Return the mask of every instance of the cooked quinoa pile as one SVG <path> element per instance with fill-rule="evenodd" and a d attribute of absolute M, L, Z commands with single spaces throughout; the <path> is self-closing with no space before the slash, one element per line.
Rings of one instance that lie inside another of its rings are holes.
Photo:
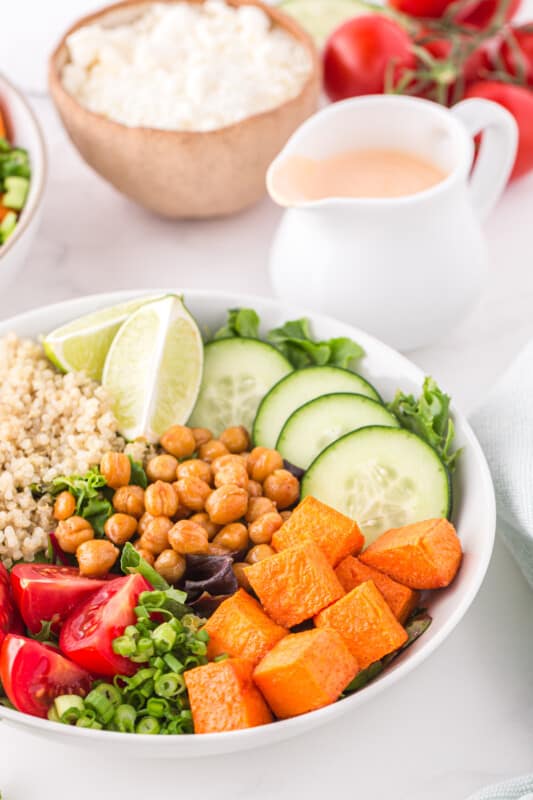
<path fill-rule="evenodd" d="M 46 547 L 48 534 L 54 527 L 50 497 L 34 500 L 30 488 L 31 484 L 47 482 L 60 475 L 83 474 L 109 450 L 122 449 L 123 441 L 117 434 L 117 426 L 104 389 L 81 373 L 60 374 L 48 361 L 41 346 L 37 342 L 17 338 L 13 333 L 0 339 L 0 559 L 8 566 L 18 559 L 32 560 L 35 554 Z"/>

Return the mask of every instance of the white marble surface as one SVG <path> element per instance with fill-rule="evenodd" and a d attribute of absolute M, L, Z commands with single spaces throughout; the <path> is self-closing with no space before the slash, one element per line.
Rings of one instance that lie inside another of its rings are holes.
<path fill-rule="evenodd" d="M 225 756 L 206 762 L 122 762 L 110 753 L 100 758 L 33 739 L 0 725 L 0 787 L 4 800 L 56 800 L 122 797 L 132 800 L 160 797 L 216 797 L 221 800 L 251 797 L 257 800 L 322 799 L 325 795 L 372 800 L 461 800 L 483 784 L 533 769 L 533 683 L 530 660 L 533 635 L 532 595 L 508 554 L 498 542 L 485 584 L 466 619 L 436 654 L 408 678 L 354 716 L 298 740 L 240 756 Z M 173 223 L 150 216 L 118 195 L 83 164 L 63 134 L 47 98 L 34 94 L 31 99 L 45 129 L 52 166 L 42 225 L 30 256 L 17 284 L 0 297 L 0 318 L 45 303 L 105 289 L 162 285 L 233 289 L 265 294 L 270 293 L 265 268 L 269 242 L 279 214 L 267 200 L 249 212 L 229 220 L 200 223 Z M 533 271 L 530 253 L 533 175 L 510 188 L 486 227 L 493 259 L 483 297 L 472 315 L 453 331 L 445 331 L 439 344 L 413 354 L 413 359 L 451 391 L 460 406 L 468 411 L 484 394 L 515 353 L 533 333 Z M 30 88 L 41 88 L 35 72 L 19 71 L 19 79 Z M 53 19 L 66 17 L 66 2 L 54 4 Z M 23 0 L 17 13 L 19 21 L 36 1 Z M 92 3 L 76 0 L 80 11 Z"/>

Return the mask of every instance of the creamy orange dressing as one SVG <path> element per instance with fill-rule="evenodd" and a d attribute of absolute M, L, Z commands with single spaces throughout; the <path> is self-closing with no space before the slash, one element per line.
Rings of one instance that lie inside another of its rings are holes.
<path fill-rule="evenodd" d="M 273 177 L 273 189 L 275 194 L 287 202 L 296 202 L 304 200 L 317 200 L 330 197 L 377 198 L 401 197 L 426 190 L 440 182 L 446 177 L 446 173 L 431 163 L 408 152 L 385 149 L 347 150 L 322 160 L 295 155 L 290 156 L 281 163 Z"/>

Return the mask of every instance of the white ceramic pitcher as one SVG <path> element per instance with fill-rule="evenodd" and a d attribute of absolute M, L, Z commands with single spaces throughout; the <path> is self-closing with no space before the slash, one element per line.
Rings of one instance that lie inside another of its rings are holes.
<path fill-rule="evenodd" d="M 488 259 L 481 223 L 495 205 L 507 181 L 515 159 L 518 129 L 513 117 L 499 105 L 483 99 L 468 99 L 449 110 L 432 102 L 409 97 L 379 95 L 362 97 L 331 105 L 304 123 L 272 164 L 267 175 L 268 190 L 275 201 L 287 208 L 274 240 L 270 260 L 271 281 L 278 297 L 345 320 L 404 350 L 426 345 L 449 331 L 479 296 Z M 276 194 L 276 172 L 287 156 L 294 155 L 323 159 L 345 151 L 371 148 L 395 149 L 410 152 L 433 163 L 448 175 L 444 180 L 425 191 L 403 197 L 376 199 L 329 198 L 292 205 Z M 473 170 L 474 145 L 472 137 L 483 131 L 482 144 Z"/>

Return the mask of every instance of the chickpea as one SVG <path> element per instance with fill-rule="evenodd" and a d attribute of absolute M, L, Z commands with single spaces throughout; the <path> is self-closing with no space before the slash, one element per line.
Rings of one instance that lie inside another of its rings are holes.
<path fill-rule="evenodd" d="M 129 484 L 131 476 L 131 464 L 127 455 L 123 453 L 109 452 L 103 456 L 100 465 L 100 471 L 106 480 L 107 483 L 111 488 L 116 489 Z"/>
<path fill-rule="evenodd" d="M 209 484 L 211 484 L 213 480 L 213 474 L 212 467 L 207 463 L 199 459 L 190 459 L 179 464 L 177 470 L 177 476 L 178 480 L 188 478 L 197 478 Z"/>
<path fill-rule="evenodd" d="M 168 535 L 173 526 L 172 520 L 165 516 L 158 516 L 149 522 L 140 540 L 142 547 L 155 555 L 159 554 L 169 546 L 169 542 Z"/>
<path fill-rule="evenodd" d="M 196 442 L 192 431 L 187 427 L 179 425 L 175 425 L 170 428 L 161 436 L 160 443 L 163 448 L 169 453 L 179 459 L 186 458 L 192 455 L 196 449 Z"/>
<path fill-rule="evenodd" d="M 269 498 L 263 497 L 251 497 L 249 501 L 247 514 L 246 515 L 246 520 L 248 523 L 252 523 L 261 516 L 267 513 L 276 511 L 276 506 Z"/>
<path fill-rule="evenodd" d="M 192 509 L 188 508 L 180 502 L 179 497 L 177 486 L 177 481 L 172 484 L 172 485 L 178 500 L 178 507 L 176 512 L 173 516 L 174 521 L 178 521 L 182 519 L 186 519 L 190 517 Z"/>
<path fill-rule="evenodd" d="M 243 489 L 247 490 L 249 479 L 246 467 L 244 463 L 240 464 L 229 464 L 220 468 L 215 470 L 214 479 L 215 486 L 219 488 L 224 485 L 231 484 L 236 485 Z"/>
<path fill-rule="evenodd" d="M 191 431 L 195 440 L 196 446 L 196 450 L 202 445 L 213 439 L 213 434 L 209 429 L 203 428 L 192 428 Z"/>
<path fill-rule="evenodd" d="M 83 542 L 76 550 L 76 556 L 79 566 L 80 575 L 87 577 L 103 577 L 108 573 L 115 563 L 120 553 L 119 549 L 112 544 L 109 540 L 103 539 L 94 539 L 92 540 Z"/>
<path fill-rule="evenodd" d="M 146 530 L 148 523 L 155 518 L 152 514 L 145 512 L 141 517 L 138 522 L 138 532 L 141 537 Z"/>
<path fill-rule="evenodd" d="M 104 525 L 104 532 L 108 539 L 115 544 L 121 546 L 131 539 L 137 530 L 137 520 L 133 517 L 129 515 L 121 513 L 116 513 L 107 519 Z"/>
<path fill-rule="evenodd" d="M 300 492 L 300 485 L 298 479 L 287 470 L 283 469 L 277 469 L 265 479 L 263 486 L 264 494 L 277 504 L 278 509 L 285 509 L 297 502 Z"/>
<path fill-rule="evenodd" d="M 171 549 L 165 549 L 159 554 L 154 563 L 155 570 L 170 584 L 175 584 L 179 582 L 185 573 L 186 563 L 185 557 Z"/>
<path fill-rule="evenodd" d="M 244 562 L 237 562 L 233 564 L 232 568 L 238 583 L 240 587 L 248 591 L 251 591 L 251 586 L 246 574 L 245 570 L 249 565 Z"/>
<path fill-rule="evenodd" d="M 283 522 L 281 516 L 278 512 L 274 511 L 262 515 L 249 525 L 249 539 L 255 544 L 270 544 L 273 534 L 282 526 Z"/>
<path fill-rule="evenodd" d="M 282 457 L 277 451 L 263 447 L 255 447 L 249 455 L 247 461 L 249 475 L 252 479 L 261 483 L 274 471 L 283 467 L 283 461 Z"/>
<path fill-rule="evenodd" d="M 85 519 L 79 516 L 72 516 L 67 519 L 60 521 L 57 526 L 55 534 L 60 547 L 64 552 L 74 554 L 79 546 L 83 543 L 94 538 L 94 531 L 90 523 Z"/>
<path fill-rule="evenodd" d="M 63 491 L 57 495 L 54 504 L 53 511 L 53 515 L 55 519 L 60 521 L 65 520 L 74 515 L 76 508 L 76 501 L 72 494 L 68 491 Z"/>
<path fill-rule="evenodd" d="M 174 488 L 171 484 L 159 480 L 148 486 L 145 492 L 145 506 L 147 511 L 154 516 L 163 516 L 172 517 L 178 510 L 179 503 L 177 494 Z"/>
<path fill-rule="evenodd" d="M 198 478 L 191 477 L 178 480 L 175 484 L 175 488 L 177 492 L 180 504 L 193 511 L 200 512 L 204 510 L 206 500 L 213 491 L 208 483 Z"/>
<path fill-rule="evenodd" d="M 229 452 L 224 444 L 218 440 L 213 439 L 201 445 L 198 449 L 198 457 L 207 462 L 211 462 L 219 456 L 225 455 Z"/>
<path fill-rule="evenodd" d="M 249 497 L 252 498 L 261 497 L 263 494 L 263 490 L 261 484 L 253 480 L 249 480 L 247 489 Z"/>
<path fill-rule="evenodd" d="M 247 430 L 242 425 L 228 428 L 220 434 L 219 440 L 226 446 L 230 453 L 240 453 L 247 450 L 250 444 L 250 437 Z"/>
<path fill-rule="evenodd" d="M 292 515 L 292 511 L 286 510 L 280 512 L 280 516 L 282 517 L 283 522 L 287 521 L 291 516 Z"/>
<path fill-rule="evenodd" d="M 143 516 L 145 511 L 144 500 L 144 490 L 139 486 L 130 485 L 118 488 L 115 492 L 112 501 L 114 508 L 117 512 L 127 514 L 139 519 Z"/>
<path fill-rule="evenodd" d="M 219 546 L 223 547 L 232 552 L 237 552 L 245 549 L 248 545 L 248 531 L 245 525 L 241 523 L 232 523 L 223 527 L 213 540 L 213 544 Z"/>
<path fill-rule="evenodd" d="M 146 473 L 149 480 L 153 482 L 159 480 L 169 482 L 175 481 L 178 465 L 178 460 L 172 455 L 168 454 L 156 455 L 148 461 L 146 468 Z"/>
<path fill-rule="evenodd" d="M 251 548 L 248 552 L 246 556 L 246 562 L 249 564 L 254 564 L 260 561 L 270 557 L 276 554 L 272 547 L 267 544 L 258 544 Z"/>
<path fill-rule="evenodd" d="M 202 526 L 207 532 L 209 541 L 213 539 L 220 529 L 220 526 L 214 523 L 210 520 L 209 516 L 206 512 L 203 512 L 192 515 L 189 520 L 198 524 Z"/>
<path fill-rule="evenodd" d="M 219 545 L 216 545 L 212 542 L 210 542 L 208 548 L 208 555 L 219 556 L 223 555 L 224 556 L 230 555 L 230 551 L 226 548 Z"/>
<path fill-rule="evenodd" d="M 236 521 L 245 515 L 248 507 L 248 495 L 245 490 L 235 485 L 227 484 L 215 490 L 207 499 L 205 508 L 211 520 L 218 524 L 224 525 Z"/>
<path fill-rule="evenodd" d="M 246 461 L 241 455 L 237 454 L 226 453 L 214 459 L 211 463 L 213 473 L 226 467 L 236 465 L 238 469 L 242 465 L 246 466 Z"/>
<path fill-rule="evenodd" d="M 141 539 L 134 544 L 134 547 L 142 558 L 153 567 L 155 561 L 155 557 L 153 553 L 143 548 L 140 543 Z"/>
<path fill-rule="evenodd" d="M 206 554 L 209 546 L 207 533 L 203 527 L 188 520 L 183 520 L 176 523 L 169 532 L 169 542 L 173 550 L 182 555 L 191 554 Z"/>

